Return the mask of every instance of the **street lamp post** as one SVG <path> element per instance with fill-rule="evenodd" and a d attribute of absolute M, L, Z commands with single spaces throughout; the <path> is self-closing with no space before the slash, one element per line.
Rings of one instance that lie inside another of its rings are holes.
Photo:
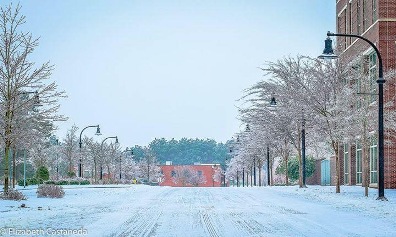
<path fill-rule="evenodd" d="M 256 186 L 256 160 L 254 156 L 253 163 L 253 170 L 254 182 L 254 186 Z"/>
<path fill-rule="evenodd" d="M 305 121 L 304 108 L 302 111 L 302 120 L 301 139 L 301 150 L 302 168 L 301 187 L 306 188 L 306 147 L 305 134 L 306 136 L 305 129 Z M 277 105 L 277 103 L 275 97 L 272 97 L 270 103 L 270 107 L 276 107 Z M 286 172 L 288 172 L 287 169 Z"/>
<path fill-rule="evenodd" d="M 267 182 L 268 186 L 271 186 L 270 179 L 270 156 L 269 151 L 269 147 L 267 144 Z"/>
<path fill-rule="evenodd" d="M 346 34 L 332 33 L 328 31 L 327 34 L 328 37 L 325 42 L 325 49 L 322 55 L 318 58 L 333 58 L 337 57 L 333 54 L 332 43 L 330 36 L 339 36 L 344 37 L 357 38 L 361 39 L 369 44 L 375 51 L 377 55 L 379 64 L 379 69 L 378 80 L 376 81 L 378 85 L 378 195 L 377 200 L 387 200 L 384 194 L 384 128 L 383 119 L 384 121 L 383 114 L 384 105 L 383 96 L 383 85 L 385 81 L 383 77 L 383 69 L 382 58 L 380 53 L 378 49 L 373 42 L 359 35 L 350 34 Z"/>
<path fill-rule="evenodd" d="M 96 133 L 94 134 L 97 135 L 101 135 L 100 129 L 99 125 L 91 125 L 93 126 L 88 126 L 81 130 L 83 131 L 80 132 L 79 141 L 80 156 L 79 163 L 79 171 L 78 169 L 79 177 L 81 177 L 82 178 L 83 176 L 82 167 L 83 169 L 82 164 L 81 152 L 82 146 L 82 133 L 83 133 L 85 129 L 93 127 L 96 127 L 97 129 Z"/>
<path fill-rule="evenodd" d="M 56 167 L 56 171 L 57 175 L 56 176 L 58 181 L 59 179 L 59 154 L 57 150 L 56 152 L 56 163 L 57 163 Z M 56 141 L 55 140 L 57 146 L 59 146 L 59 141 L 57 138 Z"/>
<path fill-rule="evenodd" d="M 302 119 L 302 123 L 301 138 L 302 148 L 301 146 L 302 164 L 302 187 L 304 188 L 308 187 L 306 185 L 306 151 L 305 132 L 305 122 L 304 111 L 303 109 Z"/>
<path fill-rule="evenodd" d="M 103 152 L 103 145 L 106 140 L 111 138 L 114 139 L 115 139 L 115 143 L 118 144 L 119 142 L 118 143 L 118 138 L 117 136 L 114 136 L 110 137 L 106 137 L 106 138 L 102 140 L 101 145 L 101 156 Z M 103 176 L 103 160 L 101 161 L 100 172 L 100 180 L 102 180 Z M 96 178 L 96 175 L 95 176 Z"/>

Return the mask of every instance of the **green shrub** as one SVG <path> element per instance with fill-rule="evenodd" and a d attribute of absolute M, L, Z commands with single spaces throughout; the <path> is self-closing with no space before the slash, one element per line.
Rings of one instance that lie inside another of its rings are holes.
<path fill-rule="evenodd" d="M 68 183 L 71 185 L 79 185 L 80 183 L 80 182 L 76 180 L 72 180 Z"/>
<path fill-rule="evenodd" d="M 43 185 L 39 185 L 39 186 L 36 193 L 38 198 L 44 197 L 55 198 L 61 198 L 63 197 L 65 193 L 62 186 L 51 184 L 41 184 Z"/>
<path fill-rule="evenodd" d="M 299 161 L 297 157 L 290 157 L 288 160 L 288 174 L 290 181 L 295 182 L 293 181 L 297 181 L 299 178 Z M 313 174 L 315 170 L 315 161 L 313 157 L 307 156 L 306 159 L 306 177 L 311 177 Z M 286 168 L 285 163 L 283 160 L 280 165 L 276 168 L 276 174 L 286 174 Z"/>
<path fill-rule="evenodd" d="M 43 183 L 48 184 L 56 184 L 56 182 L 52 180 L 47 180 L 49 181 L 46 181 Z"/>
<path fill-rule="evenodd" d="M 61 181 L 57 181 L 56 184 L 59 185 L 69 185 L 69 181 L 65 180 L 59 180 Z"/>
<path fill-rule="evenodd" d="M 49 173 L 48 169 L 44 166 L 41 166 L 37 169 L 36 173 L 36 177 L 40 184 L 44 182 L 45 181 L 49 180 Z"/>
<path fill-rule="evenodd" d="M 90 181 L 88 180 L 82 180 L 80 183 L 80 185 L 89 185 L 90 183 Z"/>
<path fill-rule="evenodd" d="M 23 179 L 19 179 L 21 180 L 18 180 L 18 185 L 20 186 L 24 186 L 24 180 Z M 26 179 L 25 182 L 25 186 L 28 186 L 28 182 Z"/>
<path fill-rule="evenodd" d="M 32 178 L 28 178 L 26 181 L 27 184 L 30 185 L 37 185 L 39 183 L 37 179 L 34 177 Z"/>
<path fill-rule="evenodd" d="M 68 171 L 67 174 L 68 177 L 71 178 L 76 177 L 76 173 L 71 171 Z"/>

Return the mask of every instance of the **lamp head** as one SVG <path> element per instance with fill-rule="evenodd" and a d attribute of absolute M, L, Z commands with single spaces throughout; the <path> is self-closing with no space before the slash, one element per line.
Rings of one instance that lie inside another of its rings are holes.
<path fill-rule="evenodd" d="M 273 107 L 277 105 L 277 103 L 275 97 L 272 97 L 270 102 L 270 106 L 272 106 Z"/>
<path fill-rule="evenodd" d="M 338 56 L 334 54 L 334 51 L 332 47 L 332 41 L 330 37 L 328 36 L 325 41 L 325 47 L 322 54 L 319 56 L 317 57 L 320 59 L 334 59 L 338 57 Z"/>
<path fill-rule="evenodd" d="M 40 101 L 38 93 L 36 92 L 35 96 L 34 97 L 34 101 L 35 105 L 40 105 Z"/>
<path fill-rule="evenodd" d="M 249 124 L 247 124 L 245 130 L 246 132 L 250 132 L 250 128 Z"/>
<path fill-rule="evenodd" d="M 115 139 L 116 139 L 115 143 L 118 144 L 119 144 L 118 137 L 116 135 Z"/>
<path fill-rule="evenodd" d="M 95 134 L 95 135 L 99 135 L 97 136 L 102 135 L 100 131 L 100 128 L 98 124 L 97 126 L 97 130 Z"/>

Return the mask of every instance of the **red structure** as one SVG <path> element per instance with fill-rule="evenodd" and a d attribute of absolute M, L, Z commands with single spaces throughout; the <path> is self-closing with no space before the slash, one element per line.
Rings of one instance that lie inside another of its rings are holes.
<path fill-rule="evenodd" d="M 221 166 L 218 164 L 204 164 L 200 165 L 165 165 L 161 166 L 161 171 L 163 175 L 160 181 L 160 186 L 185 187 L 220 187 L 223 179 Z"/>

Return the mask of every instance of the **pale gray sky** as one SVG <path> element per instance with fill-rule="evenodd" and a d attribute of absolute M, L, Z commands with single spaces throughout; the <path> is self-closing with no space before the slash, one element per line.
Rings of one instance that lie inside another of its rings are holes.
<path fill-rule="evenodd" d="M 74 123 L 81 129 L 86 126 L 99 124 L 103 135 L 100 139 L 110 136 L 118 136 L 122 146 L 146 145 L 155 138 L 211 138 L 223 143 L 242 128 L 237 118 L 237 101 L 242 95 L 242 91 L 263 78 L 262 72 L 258 68 L 267 62 L 299 54 L 313 56 L 319 55 L 323 49 L 327 30 L 335 30 L 335 0 L 309 0 L 205 1 L 93 0 L 41 1 L 20 0 L 22 12 L 27 18 L 26 28 L 36 36 L 41 36 L 40 45 L 34 54 L 34 60 L 38 62 L 49 60 L 56 66 L 52 78 L 70 96 L 62 102 L 61 113 L 69 117 L 69 121 L 59 124 L 57 135 L 62 138 Z M 95 130 L 85 130 L 84 135 L 93 136 Z M 9 0 L 0 3 L 4 7 Z"/>

